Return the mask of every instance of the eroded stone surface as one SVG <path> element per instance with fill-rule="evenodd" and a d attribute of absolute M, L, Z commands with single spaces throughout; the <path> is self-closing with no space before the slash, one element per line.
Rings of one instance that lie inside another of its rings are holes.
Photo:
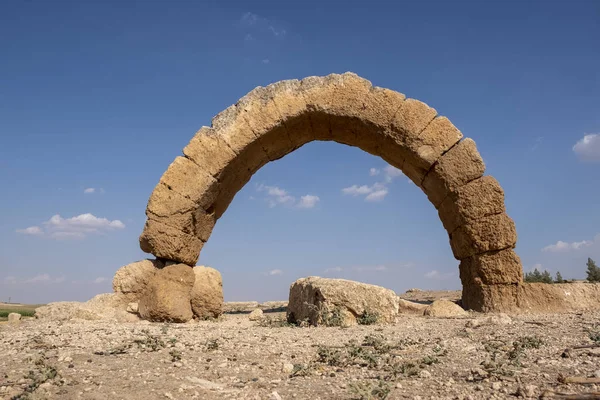
<path fill-rule="evenodd" d="M 513 220 L 504 213 L 482 218 L 459 227 L 452 233 L 450 241 L 452 250 L 456 259 L 461 260 L 474 255 L 486 252 L 505 249 L 514 247 L 516 243 L 517 237 L 516 229 Z"/>
<path fill-rule="evenodd" d="M 114 293 L 120 293 L 137 297 L 144 291 L 149 281 L 159 268 L 163 267 L 162 263 L 156 260 L 145 259 L 137 262 L 131 263 L 120 268 L 116 273 L 113 279 L 112 285 Z"/>
<path fill-rule="evenodd" d="M 316 277 L 300 278 L 291 285 L 287 313 L 289 322 L 301 322 L 305 320 L 314 325 L 341 325 L 348 326 L 358 324 L 357 319 L 366 314 L 364 313 L 377 315 L 377 323 L 394 323 L 398 313 L 398 297 L 393 291 L 379 286 L 341 279 L 333 279 Z"/>
<path fill-rule="evenodd" d="M 458 227 L 488 216 L 505 213 L 504 192 L 499 183 L 491 176 L 483 176 L 459 188 L 442 202 L 438 210 L 438 214 L 446 231 L 452 234 Z"/>
<path fill-rule="evenodd" d="M 176 264 L 167 266 L 157 271 L 150 280 L 143 294 L 140 298 L 138 304 L 138 311 L 140 316 L 146 320 L 158 322 L 186 322 L 193 318 L 191 303 L 191 294 L 195 279 L 194 271 L 190 266 L 183 264 Z"/>
<path fill-rule="evenodd" d="M 144 230 L 139 239 L 141 249 L 146 252 L 154 254 L 157 257 L 172 260 L 194 266 L 198 259 L 200 251 L 203 246 L 203 241 L 193 235 L 184 232 L 149 218 L 146 222 Z"/>
<path fill-rule="evenodd" d="M 191 306 L 195 317 L 200 319 L 217 318 L 223 313 L 223 306 L 224 300 L 221 274 L 217 270 L 213 268 L 202 266 L 197 266 L 192 269 L 195 275 L 195 280 L 191 295 Z"/>
<path fill-rule="evenodd" d="M 442 318 L 464 317 L 468 315 L 466 311 L 454 302 L 447 300 L 440 299 L 435 301 L 424 309 L 423 315 L 428 316 Z"/>
<path fill-rule="evenodd" d="M 461 279 L 465 282 L 473 282 L 477 280 L 486 285 L 499 284 L 513 284 L 522 282 L 523 276 L 521 261 L 518 255 L 511 249 L 505 249 L 507 250 L 495 251 L 472 256 L 461 261 L 459 269 L 460 269 Z"/>
<path fill-rule="evenodd" d="M 485 165 L 477 150 L 474 140 L 467 138 L 450 149 L 440 158 L 432 170 L 428 173 L 423 182 L 423 188 L 432 204 L 433 204 L 437 209 L 447 196 L 455 192 L 464 185 L 473 180 L 482 176 L 485 170 Z"/>

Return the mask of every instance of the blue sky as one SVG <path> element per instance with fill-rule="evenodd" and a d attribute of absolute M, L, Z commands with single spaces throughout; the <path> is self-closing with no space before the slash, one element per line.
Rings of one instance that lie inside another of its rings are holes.
<path fill-rule="evenodd" d="M 587 256 L 600 259 L 600 60 L 600 3 L 594 0 L 499 2 L 462 1 L 380 2 L 239 2 L 43 1 L 4 1 L 0 6 L 0 174 L 3 190 L 0 211 L 0 301 L 44 302 L 62 300 L 83 300 L 111 289 L 110 281 L 118 267 L 148 256 L 139 250 L 138 239 L 144 223 L 147 198 L 163 172 L 201 126 L 210 124 L 211 118 L 255 87 L 286 79 L 352 71 L 374 82 L 430 104 L 476 142 L 487 165 L 487 173 L 496 177 L 505 189 L 508 214 L 515 220 L 519 237 L 517 250 L 527 271 L 537 265 L 568 278 L 583 278 Z M 436 212 L 421 191 L 378 159 L 357 149 L 334 143 L 314 142 L 259 170 L 234 200 L 202 252 L 199 263 L 216 267 L 223 275 L 226 300 L 286 299 L 290 284 L 299 277 L 313 275 L 348 278 L 383 285 L 400 292 L 409 288 L 460 289 L 457 265 Z"/>

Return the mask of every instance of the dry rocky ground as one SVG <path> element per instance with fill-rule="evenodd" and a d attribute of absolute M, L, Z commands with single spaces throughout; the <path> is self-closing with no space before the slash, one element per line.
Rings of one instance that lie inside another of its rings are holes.
<path fill-rule="evenodd" d="M 472 313 L 463 318 L 437 318 L 414 315 L 400 315 L 396 324 L 388 325 L 361 325 L 348 328 L 332 327 L 298 327 L 286 325 L 284 311 L 265 312 L 262 319 L 251 321 L 239 304 L 218 320 L 173 324 L 138 322 L 126 323 L 78 320 L 60 322 L 46 319 L 25 319 L 18 325 L 0 325 L 0 399 L 344 399 L 488 399 L 521 398 L 599 398 L 600 381 L 600 312 L 509 316 Z M 453 293 L 412 292 L 402 297 L 424 301 L 442 297 L 452 298 Z M 587 397 L 565 397 L 560 394 L 588 393 Z M 568 383 L 574 377 L 589 383 Z"/>

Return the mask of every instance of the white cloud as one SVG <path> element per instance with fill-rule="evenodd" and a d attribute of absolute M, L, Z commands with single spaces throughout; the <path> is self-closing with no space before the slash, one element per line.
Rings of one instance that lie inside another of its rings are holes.
<path fill-rule="evenodd" d="M 273 276 L 278 275 L 282 275 L 283 273 L 283 271 L 279 269 L 274 269 L 270 271 L 269 270 L 268 275 Z"/>
<path fill-rule="evenodd" d="M 596 162 L 600 162 L 600 134 L 587 134 L 574 145 L 572 149 L 579 158 L 580 160 L 585 161 Z"/>
<path fill-rule="evenodd" d="M 575 251 L 593 245 L 595 240 L 600 240 L 600 235 L 597 235 L 595 239 L 590 241 L 585 240 L 578 242 L 572 242 L 570 243 L 559 240 L 556 244 L 546 246 L 541 250 L 544 252 L 567 252 L 572 250 Z"/>
<path fill-rule="evenodd" d="M 388 189 L 384 188 L 373 192 L 369 194 L 369 195 L 365 197 L 365 201 L 371 202 L 375 202 L 382 201 L 388 193 Z"/>
<path fill-rule="evenodd" d="M 383 171 L 383 182 L 377 182 L 371 185 L 353 185 L 342 189 L 342 193 L 345 195 L 358 196 L 365 196 L 365 201 L 372 202 L 377 202 L 382 201 L 389 192 L 388 186 L 395 178 L 404 176 L 402 171 L 388 164 L 382 169 L 374 168 L 370 168 L 369 173 L 370 176 L 379 176 Z"/>
<path fill-rule="evenodd" d="M 3 281 L 4 284 L 16 284 L 17 282 L 17 281 L 16 277 L 12 276 L 8 276 L 4 278 Z"/>
<path fill-rule="evenodd" d="M 320 200 L 321 199 L 317 196 L 313 195 L 304 195 L 306 196 L 301 196 L 300 200 L 297 205 L 300 208 L 314 208 L 316 205 Z"/>
<path fill-rule="evenodd" d="M 264 64 L 269 64 L 270 62 L 270 60 L 268 59 L 263 59 L 262 62 Z"/>
<path fill-rule="evenodd" d="M 381 272 L 386 271 L 389 269 L 384 265 L 375 265 L 373 266 L 356 266 L 352 268 L 353 271 L 362 272 Z"/>
<path fill-rule="evenodd" d="M 356 185 L 351 185 L 353 186 L 347 187 L 342 189 L 342 193 L 346 195 L 358 196 L 359 195 L 365 195 L 370 193 L 373 191 L 372 187 L 365 185 L 360 186 Z"/>
<path fill-rule="evenodd" d="M 90 213 L 86 213 L 70 218 L 66 219 L 57 214 L 53 216 L 47 221 L 43 223 L 43 229 L 38 226 L 35 226 L 24 229 L 17 230 L 18 233 L 22 233 L 30 235 L 45 235 L 55 239 L 79 239 L 84 238 L 87 234 L 124 229 L 125 225 L 119 220 L 109 220 L 106 218 L 99 218 Z"/>
<path fill-rule="evenodd" d="M 401 170 L 390 165 L 388 165 L 384 168 L 385 178 L 386 182 L 389 183 L 395 178 L 404 176 L 403 172 Z"/>
<path fill-rule="evenodd" d="M 95 193 L 96 189 L 94 188 L 86 188 L 85 190 L 84 188 L 84 193 L 87 194 L 91 194 Z"/>
<path fill-rule="evenodd" d="M 267 204 L 272 208 L 278 205 L 293 206 L 300 208 L 307 209 L 314 208 L 320 200 L 319 196 L 308 194 L 300 197 L 299 201 L 287 191 L 278 187 L 261 184 L 256 187 L 257 192 L 265 192 Z"/>
<path fill-rule="evenodd" d="M 344 269 L 343 268 L 338 266 L 339 267 L 334 267 L 325 269 L 324 272 L 325 273 L 340 272 Z"/>
<path fill-rule="evenodd" d="M 457 273 L 453 272 L 441 273 L 441 272 L 437 270 L 433 270 L 424 274 L 424 277 L 428 279 L 439 280 L 443 280 L 448 279 L 454 276 Z"/>
<path fill-rule="evenodd" d="M 27 235 L 38 236 L 43 235 L 43 230 L 38 226 L 33 226 L 23 229 L 17 229 L 16 232 L 19 233 Z"/>
<path fill-rule="evenodd" d="M 100 277 L 96 278 L 93 282 L 97 284 L 99 284 L 107 281 L 108 279 L 104 277 Z"/>
<path fill-rule="evenodd" d="M 65 281 L 65 277 L 52 278 L 49 274 L 46 273 L 44 274 L 37 275 L 31 278 L 23 280 L 22 283 L 29 284 L 47 283 L 45 284 L 53 283 L 61 283 Z"/>

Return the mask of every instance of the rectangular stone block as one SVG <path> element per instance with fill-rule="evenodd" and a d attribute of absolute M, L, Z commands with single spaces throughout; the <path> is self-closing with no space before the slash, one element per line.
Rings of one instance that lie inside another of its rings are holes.
<path fill-rule="evenodd" d="M 301 90 L 301 81 L 295 79 L 277 82 L 268 86 L 271 90 L 272 94 L 272 98 L 287 129 L 288 136 L 294 148 L 297 148 L 316 139 L 313 133 L 308 113 L 309 112 L 305 98 Z"/>
<path fill-rule="evenodd" d="M 184 155 L 210 174 L 215 177 L 219 175 L 225 166 L 235 158 L 236 154 L 229 146 L 212 128 L 206 127 L 202 127 L 194 136 L 189 143 L 183 150 Z"/>
<path fill-rule="evenodd" d="M 511 248 L 506 250 L 496 251 L 479 254 L 462 260 L 460 264 L 461 278 L 470 279 L 474 281 L 478 280 L 482 283 L 487 285 L 498 284 L 514 284 L 522 282 L 523 278 L 523 270 L 520 258 Z"/>
<path fill-rule="evenodd" d="M 441 203 L 438 209 L 438 214 L 446 230 L 450 234 L 458 227 L 487 216 L 503 213 L 505 212 L 504 196 L 504 192 L 497 180 L 491 176 L 485 176 L 476 179 L 457 189 Z M 424 186 L 426 186 L 427 178 L 426 176 Z"/>
<path fill-rule="evenodd" d="M 256 136 L 251 128 L 242 114 L 242 110 L 235 105 L 233 105 L 215 116 L 212 121 L 213 128 L 215 131 L 243 161 L 249 169 L 255 171 L 264 165 L 269 161 L 268 155 L 258 142 Z"/>
<path fill-rule="evenodd" d="M 467 138 L 453 147 L 439 158 L 434 166 L 427 174 L 423 182 L 423 188 L 431 203 L 438 208 L 445 198 L 462 186 L 482 176 L 485 171 L 485 165 L 477 150 L 475 142 L 471 139 Z"/>
<path fill-rule="evenodd" d="M 450 236 L 450 243 L 455 258 L 461 260 L 485 252 L 514 248 L 517 239 L 517 235 L 515 225 L 512 219 L 504 213 L 482 218 L 459 227 Z"/>
<path fill-rule="evenodd" d="M 139 239 L 141 249 L 145 252 L 153 254 L 158 258 L 162 258 L 175 261 L 189 265 L 194 266 L 198 260 L 199 254 L 203 246 L 203 242 L 193 235 L 185 233 L 162 223 L 149 218 L 146 222 L 144 229 Z"/>
<path fill-rule="evenodd" d="M 405 144 L 410 144 L 415 142 L 423 131 L 433 120 L 437 116 L 437 111 L 421 101 L 409 98 L 403 101 L 394 116 L 391 123 L 391 135 L 398 143 Z"/>
<path fill-rule="evenodd" d="M 218 191 L 218 183 L 214 177 L 190 160 L 184 157 L 177 157 L 170 165 L 159 181 L 165 185 L 165 186 L 197 204 L 205 210 L 215 201 Z"/>

